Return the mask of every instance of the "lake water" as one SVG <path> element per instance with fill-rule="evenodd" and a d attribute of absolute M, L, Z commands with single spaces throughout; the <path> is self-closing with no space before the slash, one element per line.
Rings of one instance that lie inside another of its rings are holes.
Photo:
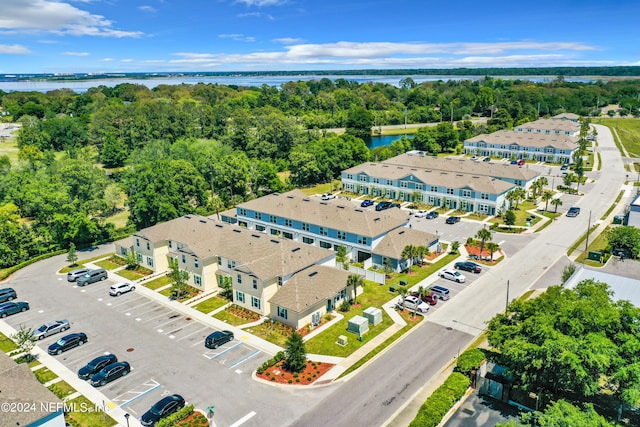
<path fill-rule="evenodd" d="M 401 139 L 405 135 L 387 135 L 383 136 L 372 136 L 371 141 L 366 144 L 370 148 L 374 148 L 391 145 L 393 141 Z M 406 136 L 409 138 L 413 138 L 412 133 Z"/>
<path fill-rule="evenodd" d="M 279 87 L 286 82 L 316 80 L 327 78 L 333 81 L 340 79 L 361 83 L 371 82 L 378 83 L 384 83 L 399 86 L 400 80 L 411 77 L 418 84 L 426 81 L 471 80 L 476 81 L 484 76 L 435 76 L 413 75 L 409 76 L 391 75 L 384 76 L 380 75 L 300 75 L 278 76 L 242 76 L 214 76 L 200 77 L 192 76 L 160 77 L 151 79 L 119 78 L 64 81 L 33 80 L 29 81 L 15 81 L 0 78 L 0 89 L 6 92 L 19 91 L 28 91 L 47 92 L 53 90 L 65 88 L 70 89 L 78 93 L 86 92 L 90 88 L 103 85 L 109 87 L 124 83 L 140 84 L 152 88 L 162 85 L 197 84 L 197 83 L 262 87 L 264 85 L 275 86 Z M 536 82 L 545 82 L 554 80 L 554 77 L 533 77 L 517 76 L 518 79 Z M 576 79 L 566 78 L 565 81 L 582 82 L 593 82 L 593 80 L 574 78 Z M 507 79 L 517 77 L 503 77 Z"/>

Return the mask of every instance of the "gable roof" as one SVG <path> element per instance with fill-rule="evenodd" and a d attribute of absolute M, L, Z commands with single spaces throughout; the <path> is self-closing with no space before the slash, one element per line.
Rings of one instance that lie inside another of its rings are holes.
<path fill-rule="evenodd" d="M 538 176 L 538 172 L 524 168 L 515 168 L 508 164 L 491 162 L 481 162 L 475 161 L 462 157 L 435 157 L 422 154 L 420 151 L 411 151 L 386 160 L 382 163 L 386 164 L 401 165 L 409 167 L 439 171 L 459 173 L 477 176 L 484 176 L 501 179 L 518 180 L 528 181 Z"/>
<path fill-rule="evenodd" d="M 313 266 L 298 273 L 285 283 L 274 295 L 268 302 L 295 312 L 299 313 L 319 303 L 325 304 L 327 299 L 332 297 L 342 290 L 346 288 L 347 279 L 351 273 L 345 270 L 323 266 Z"/>
<path fill-rule="evenodd" d="M 515 129 L 523 131 L 528 129 L 537 130 L 545 130 L 566 132 L 567 131 L 574 133 L 579 132 L 581 126 L 580 123 L 574 122 L 570 120 L 546 119 L 539 119 L 532 122 L 528 122 L 521 125 L 515 127 Z"/>
<path fill-rule="evenodd" d="M 516 144 L 523 147 L 545 148 L 549 147 L 557 149 L 570 150 L 575 150 L 578 148 L 576 144 L 577 138 L 566 135 L 548 134 L 537 133 L 519 132 L 507 130 L 500 130 L 489 134 L 481 134 L 469 139 L 464 142 L 484 142 L 490 144 L 498 144 L 507 145 Z"/>
<path fill-rule="evenodd" d="M 383 211 L 367 210 L 362 209 L 344 200 L 336 199 L 329 201 L 322 201 L 317 198 L 312 198 L 297 190 L 281 194 L 272 194 L 240 204 L 237 209 L 246 209 L 268 215 L 272 215 L 319 226 L 348 232 L 367 237 L 374 238 L 407 223 L 409 219 L 408 213 L 399 209 L 388 209 Z"/>
<path fill-rule="evenodd" d="M 478 192 L 493 194 L 501 194 L 507 192 L 515 186 L 514 184 L 501 180 L 482 175 L 475 175 L 459 172 L 413 168 L 398 165 L 381 163 L 365 163 L 346 170 L 342 172 L 355 175 L 363 173 L 373 177 L 381 178 L 389 180 L 399 180 L 409 175 L 409 173 L 418 179 L 418 181 L 428 185 L 458 189 L 468 188 Z M 377 185 L 369 183 L 369 185 Z"/>
<path fill-rule="evenodd" d="M 551 117 L 551 119 L 568 120 L 574 121 L 578 121 L 580 117 L 579 115 L 572 113 L 561 113 Z"/>
<path fill-rule="evenodd" d="M 376 246 L 372 252 L 377 255 L 380 255 L 387 258 L 398 259 L 402 258 L 402 252 L 407 245 L 422 246 L 428 247 L 438 240 L 438 236 L 422 231 L 406 228 L 402 228 L 394 230 L 386 235 Z"/>

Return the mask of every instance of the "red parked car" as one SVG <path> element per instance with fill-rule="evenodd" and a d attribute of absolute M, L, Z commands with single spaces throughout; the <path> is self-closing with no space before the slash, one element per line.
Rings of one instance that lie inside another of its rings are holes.
<path fill-rule="evenodd" d="M 428 303 L 430 305 L 434 305 L 436 304 L 438 299 L 436 295 L 432 292 L 427 293 L 429 294 L 423 295 L 421 296 L 421 300 L 424 302 Z M 418 292 L 412 292 L 411 295 L 417 297 L 418 297 Z"/>

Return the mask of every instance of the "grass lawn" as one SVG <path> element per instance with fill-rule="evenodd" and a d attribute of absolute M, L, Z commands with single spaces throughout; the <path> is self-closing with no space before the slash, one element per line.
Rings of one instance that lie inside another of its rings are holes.
<path fill-rule="evenodd" d="M 99 261 L 95 263 L 98 266 L 106 270 L 113 270 L 120 267 L 122 266 L 108 259 L 107 260 Z"/>
<path fill-rule="evenodd" d="M 54 379 L 58 377 L 54 372 L 50 371 L 47 367 L 44 367 L 35 371 L 34 372 L 34 373 L 39 382 L 43 384 Z"/>
<path fill-rule="evenodd" d="M 407 282 L 409 287 L 413 286 L 428 276 L 436 272 L 455 259 L 460 255 L 458 254 L 453 255 L 449 253 L 439 261 L 433 264 L 426 264 L 422 267 L 416 266 L 411 267 L 413 271 L 411 274 L 405 273 L 393 273 L 387 278 L 386 285 L 373 284 L 370 286 L 377 286 L 383 288 L 384 293 L 386 293 L 386 298 L 385 302 L 390 299 L 388 290 L 389 286 L 394 286 L 398 287 L 401 279 Z"/>
<path fill-rule="evenodd" d="M 251 322 L 243 318 L 237 316 L 231 313 L 226 310 L 223 310 L 212 316 L 220 320 L 233 326 L 239 326 L 249 323 Z M 307 351 L 309 351 L 308 349 L 307 347 Z"/>
<path fill-rule="evenodd" d="M 118 212 L 108 217 L 104 218 L 105 223 L 113 223 L 116 229 L 120 229 L 126 227 L 129 217 L 129 211 L 126 207 Z"/>
<path fill-rule="evenodd" d="M 117 425 L 116 421 L 101 410 L 96 408 L 94 404 L 84 396 L 80 396 L 67 402 L 69 407 L 74 408 L 78 408 L 78 412 L 73 412 L 65 413 L 65 417 L 67 421 L 71 421 L 72 425 L 98 427 L 109 427 Z"/>
<path fill-rule="evenodd" d="M 107 258 L 114 254 L 115 253 L 107 253 L 109 254 L 105 254 L 86 259 L 78 260 L 76 264 L 74 265 L 68 265 L 57 272 L 62 273 L 66 273 L 73 270 L 80 269 L 85 267 L 84 263 L 92 262 L 98 260 Z M 77 254 L 80 256 L 80 253 Z"/>
<path fill-rule="evenodd" d="M 192 307 L 199 311 L 206 314 L 211 312 L 229 303 L 227 299 L 216 296 L 207 299 L 197 304 Z"/>
<path fill-rule="evenodd" d="M 602 233 L 594 239 L 590 234 L 590 240 L 592 239 L 594 240 L 590 243 L 586 252 L 582 252 L 575 260 L 576 263 L 583 263 L 590 266 L 601 267 L 603 264 L 597 261 L 587 259 L 588 251 L 603 251 L 608 245 L 608 240 L 606 236 L 608 232 L 611 227 L 607 227 Z"/>
<path fill-rule="evenodd" d="M 17 138 L 13 137 L 11 138 L 4 138 L 0 140 L 0 156 L 4 155 L 8 156 L 10 161 L 13 166 L 18 162 L 18 154 L 19 150 L 17 146 Z"/>
<path fill-rule="evenodd" d="M 132 281 L 140 279 L 144 277 L 153 273 L 153 271 L 143 267 L 139 267 L 135 270 L 126 270 L 128 269 L 121 270 L 114 274 L 118 275 Z"/>
<path fill-rule="evenodd" d="M 533 215 L 529 213 L 528 210 L 536 209 L 537 206 L 531 201 L 526 201 L 519 204 L 517 209 L 512 210 L 516 215 L 516 221 L 514 225 L 519 226 L 526 226 L 527 218 Z M 491 219 L 490 218 L 489 222 L 499 224 L 504 224 L 504 219 L 502 218 L 495 217 Z M 535 217 L 531 223 L 533 225 L 541 220 L 539 217 L 535 216 Z"/>
<path fill-rule="evenodd" d="M 587 232 L 585 232 L 567 251 L 567 256 L 569 256 L 584 242 L 585 242 L 587 236 Z M 599 225 L 596 224 L 592 225 L 588 233 L 591 239 L 593 235 L 593 233 L 598 226 Z"/>
<path fill-rule="evenodd" d="M 488 215 L 476 212 L 474 212 L 466 216 L 466 218 L 475 219 L 481 221 L 485 220 L 486 219 L 490 216 Z"/>
<path fill-rule="evenodd" d="M 285 347 L 288 337 L 282 334 L 283 333 L 276 332 L 269 326 L 268 322 L 263 322 L 262 324 L 255 326 L 246 329 L 247 332 L 257 336 L 266 340 L 281 347 Z"/>
<path fill-rule="evenodd" d="M 601 220 L 605 220 L 611 213 L 613 211 L 624 194 L 624 190 L 621 190 L 618 195 L 614 202 L 608 209 L 600 218 Z"/>
<path fill-rule="evenodd" d="M 635 157 L 640 157 L 640 119 L 624 118 L 625 119 L 615 118 L 604 118 L 595 120 L 592 122 L 605 125 L 616 130 L 622 144 L 629 153 L 631 155 Z"/>
<path fill-rule="evenodd" d="M 77 391 L 70 385 L 64 381 L 60 381 L 49 386 L 48 389 L 52 391 L 55 395 L 61 399 L 63 399 Z"/>
<path fill-rule="evenodd" d="M 18 347 L 10 338 L 5 335 L 1 333 L 0 334 L 0 350 L 4 352 L 4 353 L 8 353 L 17 349 Z"/>
<path fill-rule="evenodd" d="M 170 296 L 172 292 L 172 288 L 170 287 L 167 288 L 160 291 L 158 292 L 162 295 L 167 296 L 165 297 L 170 297 Z"/>
<path fill-rule="evenodd" d="M 172 282 L 171 278 L 167 276 L 162 276 L 157 278 L 143 284 L 143 286 L 144 286 L 150 289 L 155 290 L 165 286 L 171 284 Z"/>
<path fill-rule="evenodd" d="M 331 183 L 320 184 L 310 187 L 299 188 L 305 195 L 311 196 L 317 194 L 321 194 L 328 193 L 334 191 L 333 189 L 337 189 L 341 188 L 341 180 L 335 180 Z"/>

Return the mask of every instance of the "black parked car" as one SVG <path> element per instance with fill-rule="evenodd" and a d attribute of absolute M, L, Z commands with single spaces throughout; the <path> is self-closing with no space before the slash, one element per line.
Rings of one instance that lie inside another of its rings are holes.
<path fill-rule="evenodd" d="M 205 347 L 214 349 L 224 344 L 233 340 L 235 335 L 230 331 L 225 330 L 223 331 L 217 331 L 213 333 L 206 337 L 205 342 Z"/>
<path fill-rule="evenodd" d="M 425 216 L 426 219 L 434 219 L 438 217 L 439 215 L 439 213 L 435 211 L 429 211 Z"/>
<path fill-rule="evenodd" d="M 376 211 L 381 211 L 387 209 L 391 207 L 392 203 L 388 201 L 382 201 L 378 203 L 375 208 Z"/>
<path fill-rule="evenodd" d="M 116 356 L 112 354 L 108 354 L 106 355 L 100 356 L 94 359 L 89 362 L 83 367 L 78 371 L 78 377 L 84 380 L 88 379 L 100 371 L 107 366 L 118 361 Z"/>
<path fill-rule="evenodd" d="M 4 289 L 0 289 L 0 302 L 4 302 L 13 300 L 13 299 L 17 298 L 17 294 L 15 290 L 12 288 L 2 288 Z"/>
<path fill-rule="evenodd" d="M 152 406 L 148 411 L 144 413 L 140 419 L 141 424 L 144 426 L 153 426 L 160 420 L 176 412 L 185 406 L 185 401 L 183 397 L 177 394 L 173 394 L 162 399 Z"/>
<path fill-rule="evenodd" d="M 454 268 L 475 273 L 480 273 L 482 269 L 481 270 L 481 266 L 473 262 L 467 261 L 465 262 L 457 262 L 454 264 Z"/>
<path fill-rule="evenodd" d="M 82 345 L 88 341 L 88 339 L 85 333 L 73 333 L 65 336 L 61 338 L 53 344 L 49 346 L 48 351 L 49 355 L 58 355 L 71 349 Z"/>
<path fill-rule="evenodd" d="M 131 369 L 129 363 L 123 361 L 121 362 L 116 362 L 108 365 L 101 370 L 97 373 L 92 376 L 90 382 L 92 386 L 96 387 L 103 386 L 109 382 L 126 375 L 130 372 Z"/>
<path fill-rule="evenodd" d="M 451 216 L 446 219 L 446 224 L 455 224 L 460 221 L 460 217 L 455 216 Z"/>
<path fill-rule="evenodd" d="M 7 302 L 0 304 L 0 318 L 8 317 L 6 316 L 29 310 L 29 304 L 26 302 Z"/>

